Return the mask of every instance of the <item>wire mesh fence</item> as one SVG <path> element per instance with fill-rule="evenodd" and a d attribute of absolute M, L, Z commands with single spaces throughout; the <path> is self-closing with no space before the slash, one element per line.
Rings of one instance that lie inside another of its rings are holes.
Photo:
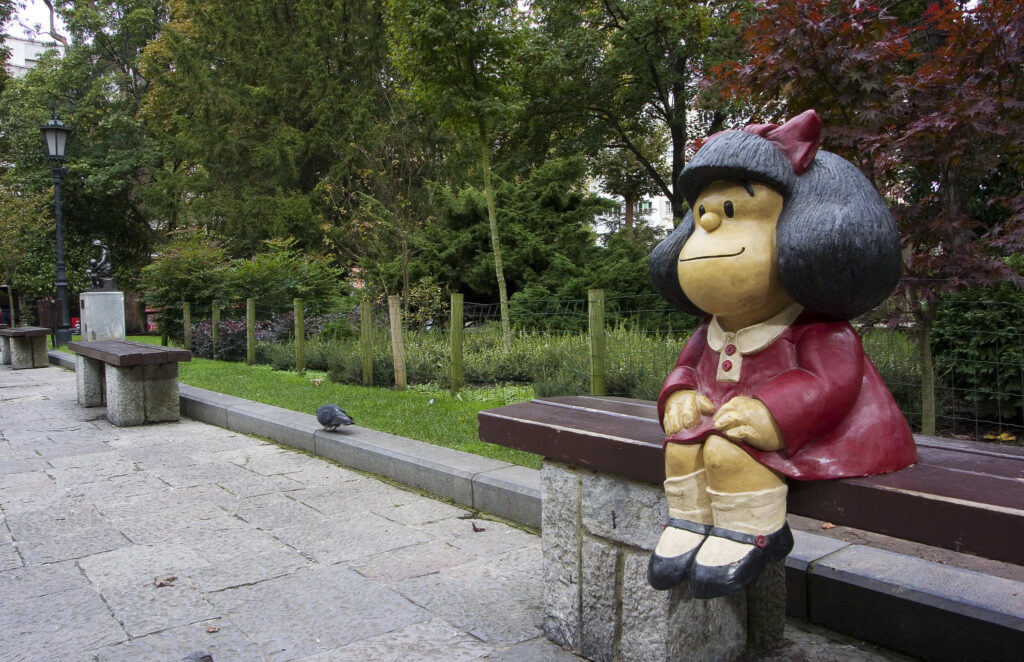
<path fill-rule="evenodd" d="M 1014 287 L 1010 296 L 987 298 L 974 294 L 945 297 L 937 303 L 930 337 L 936 433 L 946 436 L 1014 442 L 1024 437 L 1024 298 Z M 501 332 L 501 311 L 497 303 L 464 303 L 464 379 L 468 384 L 531 383 L 538 396 L 588 394 L 592 388 L 587 299 L 531 300 L 513 298 L 508 307 L 513 343 L 505 348 Z M 605 394 L 656 400 L 661 384 L 699 320 L 671 309 L 654 294 L 604 298 Z M 914 430 L 920 430 L 928 399 L 922 396 L 927 353 L 922 354 L 923 337 L 911 323 L 888 328 L 868 321 L 854 321 L 867 351 Z M 305 317 L 306 366 L 325 371 L 335 380 L 362 384 L 361 310 L 357 307 Z M 451 323 L 445 306 L 436 306 L 429 315 L 407 309 L 403 333 L 408 383 L 432 383 L 447 387 L 451 360 L 448 333 Z M 196 355 L 244 361 L 246 302 L 218 302 L 220 336 L 218 348 L 212 343 L 213 306 L 208 302 L 191 303 L 192 341 Z M 294 311 L 284 307 L 255 303 L 256 361 L 282 369 L 294 369 Z M 394 369 L 386 301 L 370 308 L 373 385 L 392 386 Z"/>

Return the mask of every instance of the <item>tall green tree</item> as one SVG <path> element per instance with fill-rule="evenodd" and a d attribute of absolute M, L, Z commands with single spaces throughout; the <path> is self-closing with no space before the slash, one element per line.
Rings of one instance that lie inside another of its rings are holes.
<path fill-rule="evenodd" d="M 515 56 L 521 37 L 521 19 L 516 2 L 509 0 L 445 0 L 434 3 L 423 3 L 416 0 L 388 0 L 389 35 L 394 61 L 409 82 L 414 98 L 450 126 L 475 136 L 478 143 L 484 197 L 489 223 L 495 275 L 501 312 L 503 336 L 506 347 L 511 347 L 511 329 L 508 310 L 508 294 L 503 264 L 490 161 L 496 124 L 515 111 L 516 70 Z"/>
<path fill-rule="evenodd" d="M 607 193 L 621 197 L 623 201 L 623 229 L 628 240 L 634 240 L 635 213 L 638 204 L 644 196 L 657 196 L 662 191 L 645 166 L 637 158 L 634 152 L 619 147 L 603 149 L 592 162 L 592 171 L 601 183 L 602 189 Z M 664 135 L 655 134 L 643 144 L 645 153 L 651 154 L 666 153 L 668 148 Z M 654 162 L 655 167 L 665 176 L 665 162 L 660 160 Z"/>
<path fill-rule="evenodd" d="M 167 195 L 168 225 L 198 224 L 227 236 L 231 254 L 244 255 L 258 251 L 263 240 L 293 236 L 302 249 L 321 253 L 325 247 L 314 192 L 327 177 L 344 188 L 357 188 L 355 162 L 359 153 L 354 147 L 370 131 L 381 99 L 386 60 L 383 25 L 376 1 L 345 2 L 326 0 L 274 0 L 256 3 L 238 3 L 225 0 L 173 0 L 171 19 L 159 38 L 146 49 L 144 70 L 154 83 L 142 115 L 166 146 L 163 162 L 151 173 L 155 196 Z"/>
<path fill-rule="evenodd" d="M 674 216 L 681 217 L 686 203 L 673 186 L 686 164 L 688 148 L 694 140 L 724 127 L 735 109 L 729 104 L 699 105 L 703 72 L 726 58 L 734 58 L 739 51 L 738 15 L 749 7 L 747 2 L 665 2 L 661 0 L 538 0 L 530 5 L 535 26 L 526 52 L 529 111 L 539 128 L 558 135 L 555 141 L 570 149 L 584 149 L 593 154 L 600 148 L 629 151 L 663 195 L 670 200 Z M 667 155 L 652 137 L 660 134 L 668 135 L 667 168 L 662 167 Z"/>

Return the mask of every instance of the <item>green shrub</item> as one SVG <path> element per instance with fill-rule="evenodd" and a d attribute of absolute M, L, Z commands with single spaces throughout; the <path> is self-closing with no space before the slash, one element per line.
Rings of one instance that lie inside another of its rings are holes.
<path fill-rule="evenodd" d="M 1024 395 L 1022 389 L 1024 373 L 1024 290 L 1008 281 L 993 287 L 972 289 L 945 295 L 939 300 L 931 336 L 937 378 L 951 394 L 953 407 L 976 418 L 986 419 L 998 423 L 1021 423 L 1024 412 Z"/>
<path fill-rule="evenodd" d="M 862 329 L 862 344 L 866 353 L 878 370 L 904 415 L 914 429 L 920 429 L 921 395 L 921 374 L 917 346 L 908 337 L 905 331 L 876 328 Z"/>

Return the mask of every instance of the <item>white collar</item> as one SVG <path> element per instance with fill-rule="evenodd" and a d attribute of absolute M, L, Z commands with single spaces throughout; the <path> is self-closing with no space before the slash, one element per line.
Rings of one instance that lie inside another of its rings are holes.
<path fill-rule="evenodd" d="M 726 331 L 720 326 L 717 317 L 713 317 L 709 325 L 707 336 L 708 346 L 719 353 L 726 344 L 734 344 L 742 354 L 753 354 L 765 348 L 782 335 L 803 310 L 801 305 L 793 303 L 768 320 L 744 328 L 734 333 Z"/>

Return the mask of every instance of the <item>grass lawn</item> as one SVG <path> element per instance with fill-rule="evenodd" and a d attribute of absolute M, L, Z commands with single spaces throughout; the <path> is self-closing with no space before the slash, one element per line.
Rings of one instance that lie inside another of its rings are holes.
<path fill-rule="evenodd" d="M 264 365 L 248 366 L 244 364 L 193 358 L 191 362 L 179 364 L 179 380 L 186 384 L 312 415 L 320 404 L 331 403 L 342 407 L 361 426 L 528 467 L 540 468 L 540 456 L 483 442 L 478 439 L 476 416 L 479 411 L 528 400 L 533 397 L 533 387 L 513 386 L 485 388 L 466 388 L 456 397 L 435 387 L 413 386 L 403 392 L 380 388 L 331 383 L 323 372 L 309 371 L 301 375 L 291 372 L 278 371 Z M 128 336 L 128 340 L 160 344 L 159 336 Z"/>

